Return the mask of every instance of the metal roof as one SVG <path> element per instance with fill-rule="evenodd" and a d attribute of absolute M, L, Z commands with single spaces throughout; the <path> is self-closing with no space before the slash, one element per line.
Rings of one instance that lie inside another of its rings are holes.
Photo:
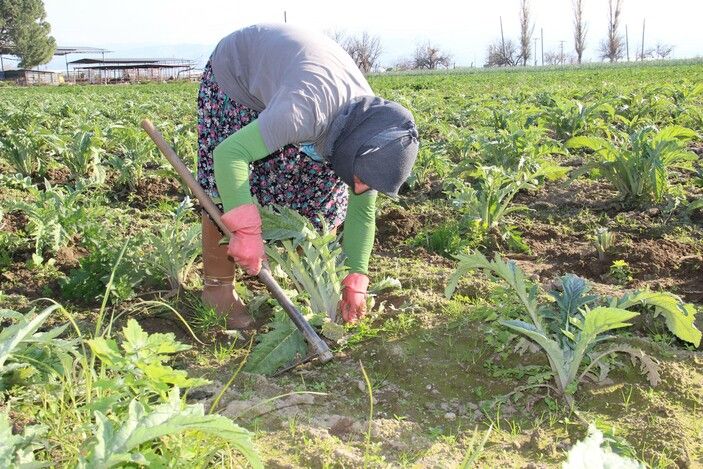
<path fill-rule="evenodd" d="M 54 53 L 55 56 L 64 56 L 70 54 L 91 54 L 108 53 L 113 52 L 108 50 L 100 48 L 90 47 L 57 47 Z"/>
<path fill-rule="evenodd" d="M 82 64 L 138 64 L 136 63 L 145 64 L 158 64 L 160 63 L 165 64 L 182 63 L 189 64 L 192 62 L 186 59 L 172 58 L 107 58 L 103 59 L 91 58 L 82 58 L 68 63 L 73 65 Z"/>
<path fill-rule="evenodd" d="M 52 71 L 46 70 L 28 69 L 22 68 L 19 68 L 15 69 L 6 70 L 2 73 L 9 74 L 26 73 L 28 72 L 32 73 L 45 74 L 53 74 L 57 73 Z"/>
<path fill-rule="evenodd" d="M 149 63 L 136 63 L 134 64 L 112 65 L 95 65 L 91 66 L 75 67 L 76 70 L 109 70 L 132 69 L 169 68 L 180 68 L 191 67 L 191 64 L 187 63 L 171 64 Z"/>

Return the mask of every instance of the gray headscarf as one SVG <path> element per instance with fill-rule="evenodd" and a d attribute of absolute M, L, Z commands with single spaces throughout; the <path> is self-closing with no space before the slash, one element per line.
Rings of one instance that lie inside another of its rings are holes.
<path fill-rule="evenodd" d="M 323 155 L 331 164 L 336 174 L 351 187 L 354 187 L 353 176 L 356 176 L 373 189 L 391 196 L 397 196 L 399 189 L 408 177 L 418 153 L 418 134 L 412 114 L 400 104 L 373 96 L 364 96 L 353 100 L 346 104 L 335 117 L 330 125 L 323 147 Z"/>

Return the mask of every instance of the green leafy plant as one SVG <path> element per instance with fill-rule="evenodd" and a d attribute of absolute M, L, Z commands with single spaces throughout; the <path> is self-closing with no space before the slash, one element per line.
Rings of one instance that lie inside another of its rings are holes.
<path fill-rule="evenodd" d="M 117 177 L 116 181 L 118 185 L 125 186 L 131 190 L 134 190 L 146 179 L 145 166 L 154 159 L 154 146 L 143 133 L 137 128 L 130 127 L 114 126 L 110 132 L 110 139 L 119 142 L 116 149 L 109 156 L 106 163 L 117 173 Z"/>
<path fill-rule="evenodd" d="M 62 161 L 71 173 L 71 177 L 75 180 L 82 178 L 89 178 L 92 182 L 102 183 L 105 179 L 105 171 L 101 164 L 101 155 L 105 152 L 101 147 L 103 139 L 99 130 L 77 130 L 70 138 L 61 149 Z"/>
<path fill-rule="evenodd" d="M 541 114 L 541 120 L 546 127 L 554 131 L 556 140 L 564 141 L 574 137 L 598 130 L 608 133 L 608 127 L 602 119 L 602 117 L 608 117 L 612 119 L 616 112 L 613 106 L 605 102 L 599 102 L 588 105 L 578 101 L 555 98 L 551 106 L 547 107 Z"/>
<path fill-rule="evenodd" d="M 188 216 L 191 212 L 193 205 L 189 197 L 186 197 L 178 206 L 171 216 L 170 222 L 165 224 L 157 233 L 146 234 L 145 243 L 153 248 L 146 257 L 145 262 L 155 274 L 165 277 L 174 293 L 184 286 L 195 261 L 201 250 L 199 225 L 192 223 L 188 223 Z"/>
<path fill-rule="evenodd" d="M 618 307 L 627 309 L 639 306 L 643 308 L 653 308 L 655 316 L 663 316 L 669 330 L 681 340 L 692 344 L 697 347 L 701 344 L 702 332 L 695 326 L 696 309 L 694 305 L 689 303 L 685 303 L 677 296 L 667 292 L 654 292 L 646 290 L 644 291 L 637 291 L 626 295 L 617 300 L 614 304 Z"/>
<path fill-rule="evenodd" d="M 245 456 L 248 462 L 256 469 L 263 468 L 263 464 L 254 450 L 250 433 L 225 417 L 217 415 L 205 415 L 202 404 L 182 405 L 178 387 L 173 387 L 164 403 L 149 407 L 136 399 L 130 402 L 126 416 L 116 421 L 111 420 L 100 411 L 95 411 L 95 427 L 94 434 L 95 442 L 87 456 L 79 461 L 79 468 L 107 468 L 122 464 L 163 465 L 168 463 L 167 459 L 159 456 L 153 451 L 148 452 L 149 457 L 143 454 L 145 445 L 158 438 L 187 431 L 203 432 L 225 440 Z"/>
<path fill-rule="evenodd" d="M 265 207 L 261 209 L 264 236 L 269 242 L 266 248 L 267 257 L 275 263 L 274 272 L 278 271 L 291 281 L 296 290 L 296 301 L 307 300 L 309 306 L 303 304 L 302 308 L 310 322 L 318 326 L 323 326 L 323 317 L 332 322 L 337 320 L 337 305 L 341 295 L 340 288 L 340 280 L 346 269 L 342 263 L 341 248 L 335 235 L 331 233 L 324 226 L 321 233 L 314 228 L 310 221 L 291 209 L 280 207 Z M 259 336 L 255 347 L 249 356 L 246 367 L 247 371 L 270 375 L 299 356 L 304 356 L 307 348 L 304 338 L 280 307 L 274 306 L 275 315 L 268 327 L 269 331 Z"/>
<path fill-rule="evenodd" d="M 638 203 L 660 203 L 669 190 L 669 170 L 673 168 L 692 169 L 692 162 L 697 160 L 697 155 L 685 149 L 685 144 L 697 136 L 693 130 L 677 126 L 671 126 L 658 130 L 650 125 L 629 135 L 629 143 L 620 147 L 602 138 L 587 136 L 578 136 L 567 141 L 567 147 L 572 149 L 585 148 L 592 150 L 601 159 L 585 166 L 583 172 L 596 167 L 608 181 L 613 184 L 626 201 Z"/>
<path fill-rule="evenodd" d="M 594 232 L 592 239 L 593 244 L 595 247 L 600 261 L 605 260 L 605 256 L 608 251 L 614 246 L 615 237 L 613 233 L 604 227 L 598 227 Z"/>
<path fill-rule="evenodd" d="M 453 204 L 462 215 L 462 222 L 473 227 L 469 231 L 477 231 L 484 236 L 492 235 L 494 239 L 507 243 L 509 247 L 522 251 L 528 249 L 516 231 L 507 223 L 507 215 L 521 211 L 528 211 L 527 206 L 512 204 L 513 199 L 522 189 L 535 189 L 538 183 L 536 178 L 523 173 L 509 173 L 500 167 L 478 167 L 477 174 L 480 178 L 478 190 L 460 180 L 456 180 L 452 182 L 453 187 L 449 194 Z"/>
<path fill-rule="evenodd" d="M 186 371 L 176 370 L 165 364 L 171 354 L 190 349 L 190 347 L 176 341 L 172 333 L 164 333 L 147 334 L 134 319 L 130 319 L 123 329 L 124 340 L 121 345 L 122 352 L 114 339 L 108 339 L 101 337 L 96 337 L 87 341 L 94 354 L 98 357 L 105 368 L 105 373 L 119 373 L 121 382 L 136 395 L 143 394 L 145 390 L 149 390 L 165 398 L 172 386 L 187 388 L 208 384 L 206 380 L 195 378 L 189 378 Z"/>
<path fill-rule="evenodd" d="M 186 165 L 190 167 L 192 163 L 195 163 L 197 159 L 197 143 L 198 141 L 194 124 L 190 123 L 186 124 L 176 124 L 170 132 L 166 136 L 175 152 L 181 157 Z M 173 175 L 177 178 L 177 173 Z"/>
<path fill-rule="evenodd" d="M 0 412 L 0 466 L 6 468 L 29 469 L 45 467 L 48 465 L 36 461 L 34 451 L 44 447 L 43 438 L 47 431 L 46 427 L 42 425 L 29 425 L 24 428 L 22 434 L 13 434 L 11 425 L 8 417 L 5 412 Z"/>
<path fill-rule="evenodd" d="M 625 285 L 633 280 L 632 271 L 628 263 L 623 260 L 619 259 L 613 261 L 608 271 L 608 276 L 616 283 L 620 285 Z"/>
<path fill-rule="evenodd" d="M 272 321 L 268 326 L 269 331 L 258 336 L 257 343 L 247 359 L 246 371 L 267 375 L 272 375 L 283 366 L 289 363 L 297 357 L 305 357 L 307 350 L 307 345 L 303 336 L 282 309 L 278 307 Z"/>
<path fill-rule="evenodd" d="M 485 240 L 485 233 L 480 224 L 474 223 L 463 223 L 460 221 L 453 220 L 435 227 L 431 227 L 424 230 L 417 234 L 411 241 L 413 245 L 422 246 L 431 251 L 448 257 L 461 251 L 466 248 L 475 248 Z"/>
<path fill-rule="evenodd" d="M 671 101 L 666 97 L 661 94 L 661 89 L 658 87 L 647 87 L 643 89 L 630 92 L 617 97 L 612 103 L 615 108 L 617 113 L 615 117 L 618 123 L 630 132 L 634 131 L 638 127 L 650 125 L 659 122 L 667 122 L 667 118 L 673 107 Z"/>
<path fill-rule="evenodd" d="M 19 395 L 30 391 L 36 398 L 53 402 L 34 415 L 43 425 L 26 427 L 23 435 L 13 435 L 5 414 L 0 414 L 0 463 L 5 467 L 45 467 L 52 464 L 40 462 L 48 458 L 55 462 L 55 448 L 48 448 L 37 437 L 45 435 L 50 441 L 70 444 L 62 450 L 69 461 L 78 461 L 78 467 L 93 468 L 129 464 L 166 465 L 173 460 L 173 449 L 178 450 L 189 462 L 206 464 L 212 457 L 213 437 L 218 438 L 244 456 L 252 467 L 263 467 L 251 440 L 251 434 L 223 416 L 205 414 L 202 404 L 185 405 L 180 396 L 180 387 L 188 388 L 204 384 L 205 380 L 188 377 L 185 371 L 174 369 L 164 363 L 175 353 L 190 348 L 174 340 L 173 334 L 147 334 L 132 318 L 122 330 L 124 338 L 120 347 L 110 335 L 111 323 L 102 336 L 97 335 L 88 340 L 69 341 L 58 338 L 66 330 L 66 325 L 43 332 L 37 332 L 51 315 L 61 307 L 55 304 L 40 313 L 23 315 L 14 311 L 3 310 L 1 320 L 17 322 L 0 331 L 0 379 L 5 379 L 10 373 L 33 369 L 52 372 L 40 380 L 18 382 L 8 392 L 12 393 L 19 388 Z M 209 447 L 204 451 L 191 443 L 192 438 L 203 434 L 210 435 Z M 61 367 L 53 366 L 47 351 L 54 354 L 66 350 Z M 96 367 L 85 347 L 75 347 L 78 342 L 87 344 L 101 364 Z M 75 434 L 65 430 L 68 425 L 81 425 L 82 431 Z M 69 313 L 65 312 L 79 335 L 80 331 Z M 185 438 L 174 441 L 174 437 L 185 432 Z M 104 314 L 104 303 L 99 315 Z M 97 324 L 96 333 L 102 328 Z"/>
<path fill-rule="evenodd" d="M 692 212 L 703 210 L 703 198 L 700 198 L 690 203 L 686 208 L 687 213 L 694 213 Z"/>
<path fill-rule="evenodd" d="M 81 190 L 68 188 L 54 187 L 46 180 L 44 191 L 32 186 L 29 190 L 32 201 L 14 201 L 9 204 L 10 209 L 20 211 L 28 217 L 27 230 L 34 241 L 34 253 L 33 260 L 35 264 L 40 264 L 44 261 L 42 256 L 45 250 L 55 253 L 60 248 L 68 245 L 73 237 L 86 225 L 88 213 L 83 202 L 83 194 Z"/>
<path fill-rule="evenodd" d="M 66 326 L 61 326 L 42 332 L 38 332 L 52 313 L 58 309 L 58 304 L 46 308 L 39 313 L 31 312 L 24 314 L 9 310 L 0 310 L 0 321 L 11 321 L 11 324 L 0 329 L 0 389 L 4 389 L 19 371 L 23 371 L 22 376 L 28 377 L 35 373 L 44 376 L 54 371 L 70 369 L 72 342 L 57 338 L 65 331 Z"/>
<path fill-rule="evenodd" d="M 266 250 L 267 256 L 276 263 L 292 282 L 299 293 L 309 297 L 312 312 L 326 315 L 334 322 L 337 318 L 337 305 L 341 295 L 340 282 L 346 270 L 342 260 L 342 250 L 337 238 L 325 227 L 320 233 L 312 226 L 311 222 L 293 210 L 282 207 L 262 209 L 264 238 L 272 242 L 280 241 L 274 245 L 268 244 Z"/>
<path fill-rule="evenodd" d="M 588 287 L 584 280 L 572 275 L 561 277 L 561 292 L 551 292 L 555 304 L 539 303 L 540 293 L 536 285 L 529 285 L 521 269 L 513 262 L 505 262 L 497 253 L 494 260 L 489 262 L 482 253 L 458 254 L 459 265 L 451 277 L 445 293 L 450 298 L 458 284 L 459 279 L 468 272 L 477 269 L 494 276 L 507 283 L 514 292 L 527 313 L 527 320 L 500 320 L 501 324 L 516 332 L 524 335 L 539 345 L 547 356 L 555 379 L 556 389 L 569 403 L 573 403 L 572 397 L 581 381 L 588 376 L 588 372 L 604 358 L 616 352 L 624 352 L 639 360 L 651 383 L 656 384 L 659 379 L 655 362 L 641 351 L 620 343 L 604 350 L 603 344 L 612 341 L 615 337 L 605 333 L 631 325 L 627 321 L 640 314 L 626 309 L 637 304 L 657 304 L 672 315 L 672 321 L 682 327 L 671 330 L 684 340 L 692 339 L 694 344 L 700 343 L 700 333 L 693 324 L 694 311 L 691 306 L 686 306 L 670 294 L 665 294 L 653 303 L 653 297 L 643 294 L 636 299 L 611 300 L 609 306 L 597 306 L 598 297 L 587 295 Z"/>
<path fill-rule="evenodd" d="M 33 121 L 28 127 L 14 129 L 10 132 L 4 135 L 0 134 L 0 153 L 11 166 L 14 170 L 24 176 L 31 176 L 43 170 L 44 162 L 44 155 L 43 150 L 45 143 L 44 134 Z"/>
<path fill-rule="evenodd" d="M 101 229 L 89 236 L 84 232 L 84 245 L 88 250 L 88 254 L 79 260 L 79 268 L 69 270 L 66 278 L 60 281 L 61 294 L 63 298 L 82 303 L 89 303 L 102 297 L 107 286 L 110 285 L 109 298 L 110 303 L 118 303 L 133 298 L 139 285 L 152 279 L 144 264 L 144 259 L 148 257 L 144 250 L 144 244 L 143 237 L 137 236 L 129 240 L 129 248 L 123 255 L 119 264 L 115 265 L 125 243 L 123 239 L 115 237 L 114 231 Z"/>
<path fill-rule="evenodd" d="M 530 127 L 526 128 L 511 128 L 507 130 L 500 130 L 489 137 L 482 137 L 477 140 L 477 148 L 482 164 L 492 166 L 499 166 L 509 171 L 522 171 L 535 172 L 547 163 L 552 156 L 565 153 L 563 148 L 556 142 L 546 136 L 547 129 L 540 127 Z"/>
<path fill-rule="evenodd" d="M 423 144 L 419 150 L 418 156 L 407 182 L 409 186 L 414 188 L 428 184 L 432 178 L 443 178 L 451 172 L 451 167 L 450 160 L 445 156 L 446 146 L 438 143 Z"/>

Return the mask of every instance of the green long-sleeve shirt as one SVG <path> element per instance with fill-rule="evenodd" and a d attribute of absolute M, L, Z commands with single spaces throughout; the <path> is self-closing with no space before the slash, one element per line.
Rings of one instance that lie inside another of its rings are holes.
<path fill-rule="evenodd" d="M 230 136 L 216 147 L 213 154 L 215 180 L 225 212 L 239 206 L 253 202 L 249 182 L 249 163 L 262 159 L 275 151 L 267 148 L 260 131 L 258 121 L 255 120 Z M 375 236 L 375 204 L 377 193 L 372 190 L 360 195 L 355 195 L 350 187 L 348 208 L 344 226 L 343 249 L 347 257 L 346 263 L 352 273 L 367 273 L 369 260 Z"/>

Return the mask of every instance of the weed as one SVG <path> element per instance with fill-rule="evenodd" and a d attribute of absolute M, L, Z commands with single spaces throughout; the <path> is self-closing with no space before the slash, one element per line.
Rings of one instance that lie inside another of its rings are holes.
<path fill-rule="evenodd" d="M 633 280 L 632 271 L 629 265 L 626 261 L 620 259 L 612 262 L 611 266 L 609 268 L 608 272 L 608 276 L 617 284 L 621 285 L 625 285 L 629 283 Z"/>
<path fill-rule="evenodd" d="M 206 305 L 199 299 L 193 299 L 188 302 L 192 315 L 190 322 L 196 330 L 203 332 L 209 331 L 224 330 L 226 329 L 226 317 L 218 313 L 214 307 Z"/>

